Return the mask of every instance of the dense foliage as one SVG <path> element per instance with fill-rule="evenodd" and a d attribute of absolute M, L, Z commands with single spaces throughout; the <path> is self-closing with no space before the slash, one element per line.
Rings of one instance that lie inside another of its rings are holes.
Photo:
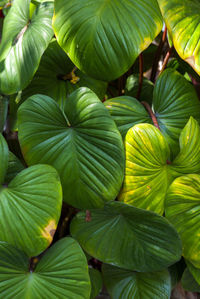
<path fill-rule="evenodd" d="M 197 90 L 200 85 L 200 0 L 4 0 L 0 1 L 0 150 L 0 298 L 9 299 L 64 299 L 95 299 L 104 286 L 112 299 L 168 299 L 178 284 L 187 291 L 200 292 L 200 103 Z"/>

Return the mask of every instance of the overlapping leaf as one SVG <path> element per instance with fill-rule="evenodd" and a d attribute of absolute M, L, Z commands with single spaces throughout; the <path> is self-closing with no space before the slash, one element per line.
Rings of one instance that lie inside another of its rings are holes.
<path fill-rule="evenodd" d="M 180 177 L 175 180 L 171 185 L 167 193 L 166 200 L 166 216 L 169 220 L 174 226 L 177 230 L 182 240 L 183 246 L 183 256 L 195 266 L 200 268 L 200 175 L 194 174 L 189 175 Z"/>
<path fill-rule="evenodd" d="M 172 163 L 169 162 L 170 152 L 168 144 L 165 138 L 157 128 L 149 124 L 142 124 L 136 125 L 128 131 L 125 141 L 126 156 L 125 177 L 123 187 L 119 196 L 119 200 L 137 207 L 157 212 L 159 214 L 163 214 L 164 210 L 164 202 L 167 190 L 170 184 L 175 178 L 185 174 L 196 173 L 200 173 L 200 128 L 196 120 L 191 117 L 187 124 L 183 130 L 180 137 L 180 152 Z"/>
<path fill-rule="evenodd" d="M 32 299 L 39 298 L 44 299 L 65 298 L 88 299 L 90 294 L 90 284 L 86 259 L 80 247 L 76 241 L 71 238 L 64 238 L 52 246 L 42 257 L 34 270 L 30 269 L 30 262 L 27 256 L 21 251 L 4 242 L 0 242 L 0 291 L 2 298 L 12 299 L 13 298 L 19 299 L 26 298 Z"/>
<path fill-rule="evenodd" d="M 52 241 L 60 215 L 62 203 L 62 193 L 60 181 L 57 172 L 51 166 L 45 165 L 36 165 L 22 171 L 12 180 L 6 188 L 2 187 L 0 189 L 0 224 L 1 228 L 0 233 L 0 240 L 5 241 L 21 249 L 29 256 L 34 256 L 39 254 L 49 246 Z"/>
<path fill-rule="evenodd" d="M 195 279 L 191 273 L 188 268 L 186 268 L 183 274 L 181 281 L 181 283 L 184 289 L 188 291 L 195 292 L 200 292 L 200 286 Z"/>
<path fill-rule="evenodd" d="M 20 172 L 25 168 L 24 166 L 18 158 L 11 152 L 9 152 L 8 166 L 7 169 L 4 181 L 5 184 L 7 184 Z"/>
<path fill-rule="evenodd" d="M 102 288 L 102 284 L 103 285 L 101 273 L 97 270 L 93 268 L 89 268 L 89 272 L 91 284 L 91 290 L 90 299 L 95 299 L 96 297 L 100 292 Z"/>
<path fill-rule="evenodd" d="M 171 285 L 169 271 L 165 270 L 158 272 L 147 272 L 143 273 L 131 271 L 108 265 L 104 264 L 102 269 L 104 281 L 106 287 L 112 299 L 128 299 L 132 298 L 137 299 L 166 299 L 170 298 L 171 290 Z"/>
<path fill-rule="evenodd" d="M 2 132 L 4 128 L 6 121 L 8 109 L 8 101 L 7 97 L 4 97 L 0 95 L 0 132 Z"/>
<path fill-rule="evenodd" d="M 78 213 L 71 223 L 71 235 L 76 238 L 84 250 L 94 257 L 106 263 L 110 264 L 130 270 L 134 270 L 143 272 L 150 271 L 155 271 L 163 269 L 172 264 L 180 258 L 181 254 L 181 243 L 178 234 L 169 222 L 163 217 L 151 212 L 140 209 L 116 201 L 107 203 L 103 209 L 90 210 L 91 216 L 91 221 L 86 221 L 86 217 L 84 212 Z"/>
<path fill-rule="evenodd" d="M 164 0 L 158 0 L 159 5 L 166 24 L 171 37 L 175 48 L 179 55 L 183 59 L 191 65 L 200 76 L 200 9 L 199 0 L 170 0 L 172 1 Z"/>
<path fill-rule="evenodd" d="M 60 47 L 55 39 L 53 39 L 42 57 L 39 68 L 36 73 L 31 83 L 23 92 L 22 96 L 22 100 L 23 100 L 35 94 L 44 94 L 50 96 L 58 102 L 60 106 L 64 105 L 63 103 L 66 99 L 68 95 L 76 89 L 82 86 L 88 87 L 98 95 L 100 99 L 103 99 L 106 91 L 107 85 L 106 83 L 101 81 L 95 80 L 89 77 L 78 70 L 73 73 L 74 66 L 64 51 Z M 76 77 L 73 84 L 73 75 Z"/>
<path fill-rule="evenodd" d="M 40 4 L 33 13 L 32 17 L 30 17 L 29 6 L 30 8 L 30 0 L 15 0 L 5 20 L 3 28 L 3 33 L 0 51 L 0 91 L 5 94 L 12 94 L 24 88 L 28 85 L 37 69 L 42 55 L 51 39 L 53 35 L 53 31 L 51 26 L 53 11 L 53 3 L 47 1 Z"/>
<path fill-rule="evenodd" d="M 21 105 L 19 111 L 19 137 L 23 153 L 28 165 L 40 163 L 46 163 L 54 166 L 58 171 L 60 175 L 64 193 L 64 200 L 70 204 L 78 208 L 99 207 L 103 206 L 104 201 L 113 200 L 117 195 L 123 180 L 124 170 L 124 150 L 121 136 L 107 110 L 94 93 L 85 87 L 72 93 L 66 102 L 63 112 L 55 101 L 47 96 L 37 95 L 30 98 Z"/>
<path fill-rule="evenodd" d="M 176 71 L 167 68 L 161 75 L 156 82 L 153 95 L 152 111 L 156 117 L 161 131 L 169 144 L 171 151 L 171 158 L 173 158 L 179 153 L 179 147 L 178 140 L 181 132 L 191 115 L 200 123 L 200 104 L 194 88 L 183 76 Z M 133 98 L 129 99 L 123 97 L 115 99 L 111 99 L 105 102 L 105 105 L 108 109 L 116 123 L 123 137 L 124 137 L 129 128 L 138 123 L 145 122 L 152 123 L 152 120 L 142 105 Z"/>
<path fill-rule="evenodd" d="M 91 76 L 98 79 L 108 81 L 115 79 L 121 75 L 129 69 L 137 57 L 143 50 L 147 48 L 162 29 L 162 20 L 159 8 L 156 0 L 123 0 L 109 1 L 105 0 L 101 1 L 85 0 L 71 0 L 67 1 L 63 0 L 57 0 L 55 3 L 55 12 L 53 26 L 59 43 L 66 52 L 77 67 Z"/>

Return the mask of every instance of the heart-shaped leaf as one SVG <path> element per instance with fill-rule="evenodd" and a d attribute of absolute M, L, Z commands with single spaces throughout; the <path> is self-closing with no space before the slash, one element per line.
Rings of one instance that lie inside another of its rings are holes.
<path fill-rule="evenodd" d="M 5 19 L 0 50 L 0 91 L 5 94 L 12 94 L 25 88 L 29 83 L 37 69 L 42 55 L 51 39 L 53 35 L 53 31 L 51 26 L 53 11 L 53 3 L 49 2 L 44 2 L 39 4 L 31 17 L 29 9 L 30 5 L 30 0 L 15 0 L 8 14 Z"/>
<path fill-rule="evenodd" d="M 161 131 L 169 144 L 171 151 L 171 157 L 172 159 L 179 153 L 179 144 L 178 142 L 181 131 L 184 127 L 191 115 L 200 123 L 200 102 L 193 86 L 179 73 L 171 69 L 166 69 L 156 81 L 153 96 L 152 113 L 154 113 Z M 123 97 L 117 98 L 117 107 L 115 98 L 105 102 L 105 106 L 108 108 L 111 115 L 115 121 L 123 137 L 124 137 L 129 128 L 138 123 L 145 122 L 152 123 L 152 121 L 142 105 L 133 98 L 128 99 Z"/>
<path fill-rule="evenodd" d="M 70 231 L 73 237 L 76 238 L 85 251 L 94 257 L 106 263 L 110 264 L 130 270 L 134 270 L 143 272 L 150 271 L 158 271 L 165 268 L 181 258 L 181 243 L 178 234 L 169 222 L 163 217 L 151 212 L 140 209 L 118 202 L 110 202 L 105 205 L 103 209 L 98 209 L 90 210 L 91 218 L 89 222 L 86 218 L 86 213 L 82 212 L 78 213 L 71 223 Z"/>
<path fill-rule="evenodd" d="M 159 8 L 156 0 L 116 0 L 115 2 L 104 0 L 100 1 L 86 0 L 71 0 L 67 1 L 63 0 L 57 0 L 55 3 L 55 10 L 53 26 L 59 44 L 66 52 L 77 67 L 92 77 L 102 80 L 109 81 L 119 77 L 129 69 L 137 57 L 143 50 L 147 48 L 162 29 L 162 20 Z"/>
<path fill-rule="evenodd" d="M 77 242 L 71 238 L 64 238 L 57 242 L 44 254 L 34 270 L 31 267 L 28 257 L 21 251 L 4 242 L 0 242 L 0 291 L 2 298 L 12 299 L 25 298 L 33 299 L 40 298 L 47 298 L 51 299 L 60 298 L 65 298 L 88 299 L 90 294 L 90 282 L 88 272 L 87 262 L 83 252 Z"/>
<path fill-rule="evenodd" d="M 175 180 L 174 181 L 169 188 L 166 198 L 166 216 L 169 220 L 174 226 L 177 230 L 182 240 L 183 246 L 183 256 L 197 267 L 200 267 L 200 175 L 194 174 L 189 175 L 180 177 Z"/>
<path fill-rule="evenodd" d="M 31 97 L 22 104 L 19 109 L 19 138 L 23 153 L 28 165 L 40 163 L 53 165 L 58 171 L 60 175 L 64 194 L 64 200 L 70 204 L 78 208 L 102 207 L 106 201 L 115 199 L 120 189 L 123 180 L 124 170 L 124 150 L 121 136 L 107 110 L 94 93 L 85 87 L 72 93 L 65 103 L 64 112 L 59 108 L 57 103 L 52 99 L 46 96 L 38 95 Z"/>
<path fill-rule="evenodd" d="M 170 0 L 172 1 L 164 0 L 158 0 L 163 17 L 167 27 L 174 46 L 176 50 L 182 59 L 189 63 L 200 76 L 200 15 L 199 0 Z"/>
<path fill-rule="evenodd" d="M 4 181 L 4 180 L 6 173 L 8 165 L 9 153 L 8 147 L 6 142 L 4 138 L 0 132 L 0 186 Z"/>
<path fill-rule="evenodd" d="M 138 124 L 128 131 L 125 141 L 126 159 L 125 176 L 123 188 L 120 194 L 119 200 L 131 204 L 140 208 L 151 210 L 156 212 L 162 214 L 164 210 L 164 200 L 168 185 L 167 160 L 170 155 L 169 147 L 167 142 L 164 137 L 158 129 L 152 125 L 148 124 Z"/>
<path fill-rule="evenodd" d="M 5 241 L 21 249 L 29 256 L 36 256 L 46 249 L 52 241 L 58 222 L 60 215 L 62 203 L 62 193 L 60 181 L 57 172 L 51 166 L 45 165 L 36 165 L 22 171 L 12 180 L 6 188 L 2 187 L 0 189 L 0 240 Z"/>
<path fill-rule="evenodd" d="M 142 124 L 136 125 L 128 131 L 125 141 L 126 157 L 125 177 L 123 187 L 119 196 L 119 200 L 137 207 L 153 211 L 163 215 L 164 209 L 164 202 L 167 190 L 170 184 L 175 178 L 185 174 L 196 173 L 200 173 L 200 129 L 197 121 L 191 117 L 182 132 L 180 138 L 180 151 L 178 155 L 172 163 L 168 161 L 170 154 L 169 146 L 166 139 L 157 128 L 149 124 Z"/>
<path fill-rule="evenodd" d="M 106 93 L 107 83 L 93 79 L 82 73 L 81 71 L 77 70 L 73 73 L 74 65 L 70 60 L 67 55 L 60 47 L 55 39 L 53 39 L 42 57 L 39 67 L 30 85 L 23 91 L 22 96 L 22 100 L 26 99 L 31 96 L 35 94 L 44 94 L 49 96 L 56 100 L 62 108 L 68 95 L 76 89 L 83 86 L 88 87 L 102 99 Z"/>
<path fill-rule="evenodd" d="M 102 268 L 104 282 L 107 289 L 112 299 L 128 299 L 132 298 L 137 299 L 145 298 L 152 299 L 169 299 L 171 292 L 171 285 L 170 276 L 168 270 L 164 270 L 159 272 L 149 272 L 141 273 L 123 269 L 116 267 L 104 264 Z"/>

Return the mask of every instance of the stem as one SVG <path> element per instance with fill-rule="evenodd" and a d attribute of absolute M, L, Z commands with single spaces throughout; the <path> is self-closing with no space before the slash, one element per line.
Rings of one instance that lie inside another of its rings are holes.
<path fill-rule="evenodd" d="M 160 127 L 159 127 L 157 119 L 150 106 L 147 102 L 143 101 L 141 102 L 145 108 L 148 112 L 153 122 L 154 126 L 158 128 L 160 131 Z"/>
<path fill-rule="evenodd" d="M 163 72 L 167 64 L 172 53 L 174 48 L 173 47 L 172 45 L 171 49 L 170 47 L 164 59 L 163 65 L 159 75 Z"/>
<path fill-rule="evenodd" d="M 137 94 L 137 98 L 139 101 L 141 93 L 142 89 L 143 79 L 143 55 L 142 52 L 139 56 L 139 86 Z"/>
<path fill-rule="evenodd" d="M 158 67 L 158 65 L 162 52 L 163 47 L 166 39 L 167 33 L 167 28 L 166 25 L 161 39 L 156 52 L 153 65 L 152 68 L 151 76 L 150 79 L 154 84 L 156 76 L 156 75 Z"/>

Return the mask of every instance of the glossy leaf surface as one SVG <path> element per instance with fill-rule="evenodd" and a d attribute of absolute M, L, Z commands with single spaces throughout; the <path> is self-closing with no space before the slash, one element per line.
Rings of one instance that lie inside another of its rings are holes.
<path fill-rule="evenodd" d="M 105 101 L 104 104 L 105 106 L 109 111 L 119 130 L 124 139 L 127 132 L 130 128 L 136 124 L 141 123 L 152 123 L 152 121 L 148 113 L 144 107 L 140 103 L 137 99 L 127 96 L 120 96 L 122 97 L 118 97 Z"/>
<path fill-rule="evenodd" d="M 84 250 L 94 257 L 106 263 L 110 264 L 130 270 L 135 270 L 143 272 L 150 271 L 155 271 L 163 269 L 172 264 L 180 258 L 181 254 L 181 243 L 178 234 L 165 218 L 151 212 L 140 209 L 118 202 L 108 202 L 103 209 L 90 210 L 91 216 L 91 220 L 86 222 L 86 213 L 82 212 L 78 213 L 71 223 L 71 235 L 76 238 Z"/>
<path fill-rule="evenodd" d="M 180 152 L 172 163 L 167 159 L 170 157 L 170 151 L 166 139 L 157 128 L 149 124 L 142 124 L 136 125 L 128 131 L 125 141 L 126 160 L 125 173 L 125 177 L 123 187 L 119 196 L 119 200 L 137 207 L 153 211 L 162 215 L 164 211 L 164 202 L 167 190 L 170 184 L 175 178 L 185 174 L 196 173 L 200 173 L 200 128 L 196 120 L 191 117 L 183 130 L 182 130 L 179 142 L 180 142 Z"/>
<path fill-rule="evenodd" d="M 174 226 L 177 230 L 182 240 L 183 246 L 183 256 L 197 267 L 200 267 L 200 203 L 200 175 L 191 174 L 176 179 L 171 185 L 167 193 L 166 200 L 166 216 L 169 220 Z"/>
<path fill-rule="evenodd" d="M 5 241 L 21 249 L 29 256 L 36 256 L 46 249 L 52 241 L 58 222 L 60 215 L 62 203 L 62 193 L 60 181 L 57 172 L 51 167 L 47 165 L 36 165 L 22 171 L 12 180 L 6 188 L 2 187 L 0 189 L 0 224 L 1 228 L 0 233 L 0 240 Z"/>
<path fill-rule="evenodd" d="M 26 87 L 29 83 L 38 67 L 41 57 L 53 35 L 53 31 L 51 26 L 53 11 L 53 3 L 49 2 L 45 2 L 38 5 L 31 18 L 29 14 L 30 0 L 15 0 L 7 16 L 6 16 L 3 28 L 2 40 L 0 50 L 0 91 L 6 94 L 12 94 Z"/>
<path fill-rule="evenodd" d="M 162 29 L 162 20 L 159 8 L 156 0 L 136 0 L 118 0 L 114 1 L 100 0 L 92 1 L 94 0 L 71 0 L 67 1 L 63 0 L 57 0 L 55 3 L 55 10 L 53 26 L 58 42 L 66 52 L 77 67 L 91 76 L 100 80 L 109 81 L 119 77 L 129 69 L 137 57 L 143 50 L 147 48 Z"/>
<path fill-rule="evenodd" d="M 137 299 L 166 299 L 170 298 L 171 290 L 171 285 L 169 271 L 165 270 L 158 272 L 147 272 L 143 273 L 131 271 L 108 265 L 104 264 L 102 269 L 103 273 L 103 277 L 105 285 L 112 299 L 128 299 L 132 298 Z"/>
<path fill-rule="evenodd" d="M 58 298 L 67 298 L 88 299 L 90 294 L 90 284 L 86 259 L 80 247 L 76 241 L 71 238 L 64 238 L 56 243 L 44 254 L 33 272 L 29 270 L 29 258 L 21 251 L 4 242 L 0 242 L 0 291 L 2 298 L 13 299 L 11 298 L 22 299 L 33 299 L 37 298 L 46 299 L 47 297 L 51 299 Z"/>
<path fill-rule="evenodd" d="M 29 165 L 40 163 L 46 163 L 55 167 L 58 171 L 60 175 L 64 194 L 64 200 L 77 208 L 102 207 L 105 201 L 113 200 L 117 195 L 122 183 L 124 172 L 124 150 L 121 136 L 107 110 L 94 93 L 85 87 L 72 93 L 66 102 L 63 113 L 55 101 L 47 96 L 37 95 L 30 98 L 21 105 L 19 111 L 19 137 L 22 149 L 25 159 Z"/>
<path fill-rule="evenodd" d="M 172 38 L 173 44 L 176 50 L 182 59 L 189 63 L 200 76 L 200 7 L 199 0 L 170 0 L 172 1 L 164 0 L 158 0 L 164 20 L 166 24 L 171 38 Z"/>
<path fill-rule="evenodd" d="M 165 137 L 170 146 L 173 158 L 178 154 L 179 150 L 179 146 L 178 142 L 181 131 L 184 127 L 191 116 L 197 120 L 200 124 L 200 102 L 195 91 L 194 87 L 181 75 L 176 71 L 170 69 L 166 69 L 157 80 L 155 86 L 153 97 L 153 104 L 152 108 L 156 116 L 161 131 Z"/>
<path fill-rule="evenodd" d="M 98 95 L 100 99 L 103 99 L 106 91 L 107 85 L 106 83 L 101 81 L 95 80 L 89 77 L 78 70 L 71 74 L 74 68 L 74 64 L 70 60 L 67 55 L 60 47 L 55 39 L 53 39 L 42 57 L 39 67 L 31 83 L 23 92 L 22 96 L 22 100 L 26 99 L 31 96 L 35 94 L 43 94 L 47 95 L 51 97 L 58 102 L 62 108 L 65 102 L 68 95 L 78 88 L 83 86 L 88 87 Z M 72 75 L 76 76 L 73 82 Z"/>

